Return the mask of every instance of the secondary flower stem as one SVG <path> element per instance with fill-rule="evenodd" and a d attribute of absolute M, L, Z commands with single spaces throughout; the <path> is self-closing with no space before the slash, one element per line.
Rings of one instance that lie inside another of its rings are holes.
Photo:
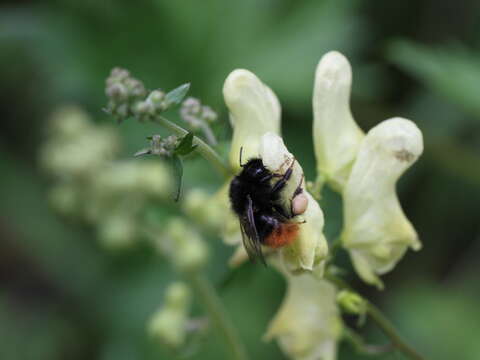
<path fill-rule="evenodd" d="M 245 348 L 235 328 L 228 317 L 223 305 L 211 283 L 202 275 L 197 272 L 193 273 L 189 273 L 190 284 L 194 289 L 205 309 L 208 313 L 211 320 L 223 336 L 231 352 L 233 360 L 248 360 L 248 356 Z"/>
<path fill-rule="evenodd" d="M 409 345 L 405 342 L 391 322 L 377 307 L 367 300 L 365 299 L 367 306 L 367 313 L 375 324 L 379 327 L 390 340 L 393 346 L 398 350 L 413 360 L 425 360 L 425 358 Z M 351 290 L 350 286 L 342 279 L 328 272 L 328 269 L 325 275 L 326 279 L 336 285 L 340 289 L 346 289 Z"/>
<path fill-rule="evenodd" d="M 376 306 L 369 302 L 367 302 L 367 313 L 371 318 L 382 330 L 390 339 L 395 347 L 404 354 L 412 359 L 417 360 L 424 360 L 426 359 L 404 341 L 388 318 L 379 310 Z"/>
<path fill-rule="evenodd" d="M 220 174 L 226 177 L 230 176 L 232 173 L 229 167 L 224 162 L 220 156 L 206 143 L 198 137 L 194 136 L 193 143 L 197 145 L 198 152 L 208 161 L 213 165 Z M 174 133 L 179 136 L 185 136 L 188 132 L 188 131 L 179 126 L 165 118 L 161 116 L 156 116 L 151 118 L 152 121 L 156 123 L 161 125 Z"/>
<path fill-rule="evenodd" d="M 358 334 L 352 329 L 346 326 L 345 326 L 343 330 L 343 334 L 344 338 L 350 342 L 356 350 L 357 352 L 368 355 L 380 355 L 386 353 L 391 352 L 394 348 L 393 344 L 379 345 L 366 344 L 362 337 Z"/>

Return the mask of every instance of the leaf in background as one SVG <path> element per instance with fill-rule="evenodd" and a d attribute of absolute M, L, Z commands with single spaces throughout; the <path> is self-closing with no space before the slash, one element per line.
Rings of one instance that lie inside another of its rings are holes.
<path fill-rule="evenodd" d="M 439 94 L 452 103 L 459 106 L 476 117 L 480 117 L 480 103 L 478 100 L 478 93 L 480 81 L 480 54 L 469 51 L 459 45 L 442 48 L 432 48 L 407 41 L 399 40 L 391 43 L 387 51 L 387 55 L 391 61 L 425 84 L 429 88 Z"/>
<path fill-rule="evenodd" d="M 177 155 L 173 155 L 171 159 L 170 160 L 172 163 L 173 168 L 175 177 L 178 185 L 177 192 L 175 196 L 174 200 L 176 203 L 179 199 L 181 194 L 182 183 L 183 171 L 183 164 L 181 158 Z"/>
<path fill-rule="evenodd" d="M 174 154 L 183 156 L 187 155 L 193 151 L 197 146 L 198 145 L 192 145 L 193 139 L 193 133 L 189 133 L 183 137 L 179 144 L 176 148 L 174 152 Z"/>
<path fill-rule="evenodd" d="M 165 97 L 165 103 L 167 104 L 167 108 L 170 108 L 171 106 L 179 104 L 181 102 L 188 92 L 190 87 L 190 83 L 187 83 L 182 85 L 167 93 Z"/>

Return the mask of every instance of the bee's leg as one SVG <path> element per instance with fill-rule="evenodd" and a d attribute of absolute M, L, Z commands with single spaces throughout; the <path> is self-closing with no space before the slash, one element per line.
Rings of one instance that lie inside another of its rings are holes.
<path fill-rule="evenodd" d="M 299 215 L 304 213 L 308 205 L 308 198 L 303 194 L 302 197 L 298 197 L 295 205 L 296 209 L 294 209 L 294 201 L 297 196 L 303 193 L 303 188 L 301 186 L 304 180 L 304 175 L 302 175 L 300 182 L 295 190 L 291 199 L 290 200 L 290 208 L 291 214 L 295 215 Z"/>
<path fill-rule="evenodd" d="M 303 192 L 303 188 L 301 186 L 304 180 L 304 174 L 303 174 L 301 179 L 292 197 L 292 201 L 294 197 Z"/>
<path fill-rule="evenodd" d="M 274 194 L 282 190 L 291 176 L 292 172 L 293 172 L 293 168 L 295 161 L 295 159 L 294 158 L 291 164 L 287 170 L 281 177 L 273 186 L 271 193 Z"/>
<path fill-rule="evenodd" d="M 274 174 L 273 174 L 269 173 L 271 174 L 266 175 L 262 178 L 260 180 L 261 183 L 263 183 L 271 180 L 274 176 Z"/>
<path fill-rule="evenodd" d="M 239 164 L 241 168 L 242 166 L 243 168 L 244 164 L 242 164 L 242 159 L 243 147 L 240 147 L 239 158 Z"/>

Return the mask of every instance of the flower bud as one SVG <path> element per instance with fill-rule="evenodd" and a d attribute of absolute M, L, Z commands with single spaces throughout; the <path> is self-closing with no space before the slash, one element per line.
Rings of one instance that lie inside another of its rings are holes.
<path fill-rule="evenodd" d="M 134 242 L 138 235 L 137 226 L 135 222 L 133 213 L 120 211 L 109 215 L 103 218 L 98 224 L 98 238 L 105 247 L 112 250 L 118 250 L 130 247 Z"/>
<path fill-rule="evenodd" d="M 350 64 L 342 54 L 332 51 L 323 56 L 317 67 L 315 78 L 313 101 L 314 120 L 313 132 L 319 182 L 323 178 L 327 180 L 333 188 L 339 191 L 343 188 L 347 180 L 361 141 L 365 135 L 355 122 L 352 116 L 349 105 L 352 76 Z"/>
<path fill-rule="evenodd" d="M 191 292 L 189 287 L 185 284 L 181 282 L 176 282 L 167 287 L 165 298 L 165 303 L 152 317 L 148 326 L 148 333 L 154 338 L 169 346 L 176 348 L 181 346 L 186 342 L 188 314 L 191 306 Z"/>
<path fill-rule="evenodd" d="M 238 69 L 229 74 L 225 82 L 223 90 L 224 99 L 230 113 L 230 119 L 233 129 L 233 137 L 230 154 L 230 162 L 233 169 L 240 170 L 239 160 L 240 154 L 240 148 L 243 148 L 243 159 L 247 160 L 252 157 L 258 157 L 258 153 L 261 136 L 267 132 L 280 133 L 280 105 L 275 94 L 252 73 L 246 70 Z"/>
<path fill-rule="evenodd" d="M 184 197 L 182 207 L 186 214 L 193 219 L 199 224 L 204 226 L 212 230 L 215 230 L 221 228 L 224 222 L 225 209 L 216 202 L 215 194 L 214 196 L 209 195 L 206 191 L 199 189 L 191 189 Z"/>
<path fill-rule="evenodd" d="M 282 350 L 290 358 L 296 360 L 336 360 L 337 344 L 340 337 L 342 324 L 336 301 L 336 290 L 331 284 L 323 280 L 316 280 L 312 274 L 293 275 L 282 269 L 287 281 L 287 292 L 278 312 L 270 323 L 267 332 L 264 337 L 265 340 L 277 339 Z"/>
<path fill-rule="evenodd" d="M 343 193 L 344 205 L 344 229 L 342 235 L 343 245 L 349 252 L 356 270 L 360 277 L 366 282 L 382 289 L 383 285 L 378 276 L 391 270 L 404 254 L 408 247 L 418 250 L 421 246 L 416 232 L 404 214 L 399 202 L 395 189 L 396 182 L 403 172 L 411 166 L 423 152 L 423 141 L 422 134 L 415 124 L 407 119 L 399 118 L 394 118 L 382 122 L 370 130 L 362 142 L 355 162 Z"/>
<path fill-rule="evenodd" d="M 161 252 L 168 256 L 179 270 L 187 272 L 196 271 L 206 263 L 208 256 L 208 249 L 204 241 L 196 231 L 192 230 L 190 226 L 185 221 L 180 218 L 170 218 L 165 228 L 165 232 L 163 236 L 157 240 L 157 245 Z"/>
<path fill-rule="evenodd" d="M 348 290 L 341 290 L 337 296 L 337 301 L 338 303 L 344 311 L 350 314 L 359 315 L 365 315 L 367 308 L 367 304 L 365 300 L 361 296 L 356 293 L 352 292 Z"/>

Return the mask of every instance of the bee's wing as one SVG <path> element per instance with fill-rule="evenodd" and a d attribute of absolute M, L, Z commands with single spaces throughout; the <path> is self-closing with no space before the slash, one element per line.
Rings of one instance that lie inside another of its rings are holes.
<path fill-rule="evenodd" d="M 250 197 L 251 196 L 247 196 L 247 205 L 246 214 L 240 217 L 240 225 L 242 236 L 243 243 L 246 251 L 250 259 L 254 261 L 258 258 L 262 261 L 262 263 L 266 264 L 264 257 L 262 252 L 260 239 L 257 230 L 254 219 L 253 208 L 253 203 Z"/>

